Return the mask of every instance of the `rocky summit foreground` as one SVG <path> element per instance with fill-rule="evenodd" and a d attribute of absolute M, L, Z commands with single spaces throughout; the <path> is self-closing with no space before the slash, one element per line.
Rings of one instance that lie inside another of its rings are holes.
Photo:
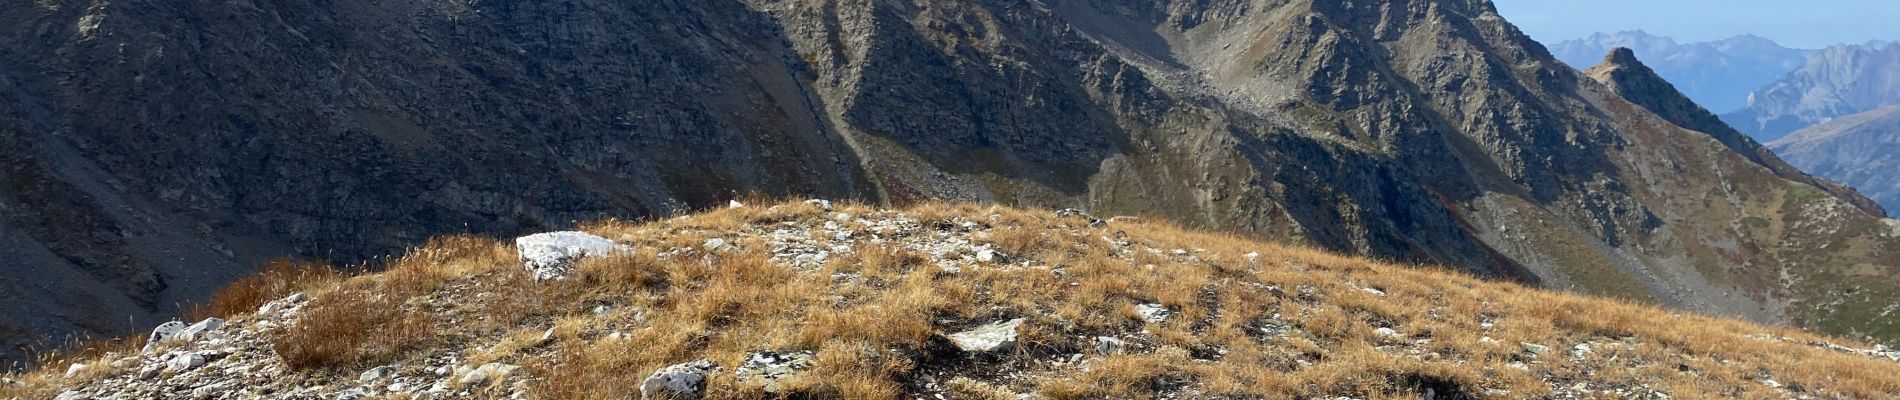
<path fill-rule="evenodd" d="M 555 236 L 585 242 L 609 242 L 602 252 L 548 252 L 540 239 L 513 242 L 469 237 L 439 238 L 401 258 L 388 271 L 348 278 L 284 272 L 225 290 L 219 306 L 230 314 L 167 327 L 115 349 L 71 357 L 24 376 L 6 376 L 0 399 L 449 399 L 947 398 L 964 399 L 1086 398 L 1663 399 L 1875 399 L 1900 397 L 1900 352 L 1809 333 L 1488 281 L 1427 268 L 1386 264 L 1222 235 L 1188 231 L 1154 220 L 961 204 L 927 204 L 898 211 L 814 201 L 744 206 L 646 223 L 606 221 Z"/>

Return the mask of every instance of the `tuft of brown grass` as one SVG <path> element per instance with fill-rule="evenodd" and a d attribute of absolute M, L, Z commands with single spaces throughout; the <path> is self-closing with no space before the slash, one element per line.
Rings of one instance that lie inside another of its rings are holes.
<path fill-rule="evenodd" d="M 387 296 L 359 288 L 341 288 L 311 301 L 297 321 L 272 338 L 272 347 L 284 363 L 292 369 L 307 369 L 347 367 L 388 361 L 401 352 L 415 348 L 430 336 L 431 321 L 425 316 L 403 310 Z"/>
<path fill-rule="evenodd" d="M 385 363 L 421 346 L 437 336 L 436 315 L 423 301 L 449 282 L 480 274 L 493 274 L 514 262 L 512 249 L 492 239 L 467 236 L 455 236 L 435 239 L 393 262 L 381 273 L 336 283 L 312 296 L 296 321 L 271 338 L 272 347 L 287 366 L 296 370 L 339 368 Z M 503 287 L 523 287 L 521 274 L 496 274 L 514 278 L 513 284 Z M 518 304 L 510 299 L 505 304 Z"/>
<path fill-rule="evenodd" d="M 254 312 L 265 303 L 341 280 L 347 275 L 330 265 L 287 259 L 268 262 L 258 273 L 240 279 L 227 285 L 213 294 L 209 301 L 189 307 L 184 313 L 186 319 L 196 321 L 212 317 L 227 318 L 240 314 Z"/>

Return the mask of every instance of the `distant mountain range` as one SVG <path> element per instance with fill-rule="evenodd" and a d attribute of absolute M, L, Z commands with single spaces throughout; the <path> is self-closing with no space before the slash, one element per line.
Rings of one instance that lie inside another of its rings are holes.
<path fill-rule="evenodd" d="M 1725 115 L 1723 119 L 1740 130 L 1763 141 L 1773 141 L 1795 131 L 1826 122 L 1834 118 L 1865 112 L 1889 105 L 1900 104 L 1900 44 L 1889 42 L 1871 42 L 1857 45 L 1838 45 L 1813 53 L 1800 68 L 1752 93 L 1746 109 Z"/>
<path fill-rule="evenodd" d="M 1815 51 L 1785 48 L 1770 40 L 1746 34 L 1719 41 L 1686 44 L 1640 31 L 1597 34 L 1548 46 L 1556 58 L 1579 68 L 1597 63 L 1604 52 L 1620 47 L 1632 49 L 1652 69 L 1707 110 L 1728 111 L 1719 121 L 1700 121 L 1696 129 L 1711 133 L 1745 155 L 1751 148 L 1741 134 L 1769 144 L 1771 150 L 1801 170 L 1854 187 L 1890 210 L 1900 209 L 1900 163 L 1900 51 L 1900 43 L 1885 41 L 1838 45 Z M 1727 137 L 1717 132 L 1739 132 Z"/>
<path fill-rule="evenodd" d="M 1801 130 L 1769 144 L 1772 149 L 1787 161 L 1806 171 L 1851 185 L 1891 210 L 1900 210 L 1900 172 L 1900 133 L 1900 106 L 1887 106 L 1863 113 L 1836 118 L 1829 122 Z"/>
<path fill-rule="evenodd" d="M 1615 33 L 1599 33 L 1586 38 L 1557 43 L 1548 47 L 1556 58 L 1578 69 L 1584 69 L 1596 64 L 1612 49 L 1620 47 L 1632 49 L 1645 63 L 1697 103 L 1717 113 L 1736 111 L 1748 105 L 1749 94 L 1801 67 L 1811 50 L 1785 48 L 1771 40 L 1751 35 L 1738 36 L 1718 41 L 1695 43 L 1679 43 L 1672 38 L 1653 35 L 1643 31 L 1626 31 Z"/>

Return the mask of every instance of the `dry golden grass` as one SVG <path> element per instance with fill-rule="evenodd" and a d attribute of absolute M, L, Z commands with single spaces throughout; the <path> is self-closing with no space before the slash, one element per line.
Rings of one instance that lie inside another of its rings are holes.
<path fill-rule="evenodd" d="M 229 284 L 215 293 L 208 302 L 188 307 L 184 313 L 186 320 L 196 321 L 212 317 L 227 318 L 235 315 L 254 312 L 265 303 L 296 293 L 316 288 L 338 281 L 348 276 L 330 265 L 285 259 L 267 263 L 260 272 Z"/>
<path fill-rule="evenodd" d="M 650 370 L 705 357 L 727 368 L 710 382 L 708 398 L 897 398 L 913 395 L 918 378 L 934 377 L 957 397 L 990 398 L 1033 392 L 1055 398 L 1144 398 L 1159 392 L 1190 393 L 1199 397 L 1304 398 L 1344 395 L 1378 399 L 1415 398 L 1428 391 L 1444 398 L 1532 398 L 1554 394 L 1574 382 L 1659 390 L 1674 398 L 1771 398 L 1782 394 L 1758 381 L 1767 376 L 1822 398 L 1894 398 L 1900 395 L 1900 363 L 1757 336 L 1868 346 L 1788 329 L 1673 312 L 1652 306 L 1552 292 L 1477 279 L 1432 268 L 1392 265 L 1226 235 L 1191 231 L 1151 219 L 1117 222 L 1100 229 L 1049 213 L 967 204 L 925 203 L 899 211 L 926 227 L 982 224 L 976 241 L 1004 251 L 1012 265 L 969 265 L 953 273 L 900 244 L 859 241 L 813 270 L 795 269 L 771 260 L 764 233 L 783 222 L 815 224 L 832 216 L 810 204 L 746 201 L 748 206 L 650 222 L 602 221 L 583 229 L 634 246 L 637 254 L 581 261 L 570 280 L 530 283 L 505 242 L 463 237 L 436 240 L 394 263 L 388 270 L 316 290 L 299 326 L 276 340 L 292 367 L 345 369 L 432 353 L 464 351 L 471 363 L 504 362 L 525 366 L 535 399 L 625 399 Z M 814 368 L 784 383 L 778 395 L 753 383 L 738 382 L 730 372 L 750 351 L 803 350 L 817 353 Z M 1013 317 L 1027 319 L 1017 344 L 1002 354 L 972 357 L 947 349 L 942 334 Z M 1172 312 L 1164 322 L 1145 322 L 1135 304 L 1159 304 Z M 1094 336 L 1114 336 L 1129 342 L 1120 352 L 1097 354 Z M 891 212 L 842 203 L 836 211 L 856 216 L 892 217 Z M 709 253 L 699 245 L 713 236 L 729 240 L 738 250 Z M 1549 346 L 1551 356 L 1528 357 L 1520 342 Z M 1593 350 L 1574 359 L 1567 355 L 1582 342 Z M 1081 363 L 1057 362 L 1077 354 L 1087 354 Z"/>
<path fill-rule="evenodd" d="M 493 240 L 470 237 L 449 237 L 434 240 L 393 263 L 383 272 L 343 282 L 316 291 L 296 321 L 272 338 L 272 348 L 287 366 L 293 369 L 314 369 L 352 367 L 389 362 L 435 338 L 437 330 L 436 312 L 410 300 L 430 295 L 453 279 L 480 272 L 494 272 L 514 258 L 506 248 Z M 504 315 L 508 309 L 497 309 Z"/>

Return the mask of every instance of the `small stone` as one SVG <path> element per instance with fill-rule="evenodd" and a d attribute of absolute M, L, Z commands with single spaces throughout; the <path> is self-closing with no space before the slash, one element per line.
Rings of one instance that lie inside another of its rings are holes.
<path fill-rule="evenodd" d="M 1547 355 L 1552 350 L 1547 346 L 1530 343 L 1520 343 L 1523 350 L 1537 356 Z"/>
<path fill-rule="evenodd" d="M 185 372 L 205 365 L 207 361 L 204 356 L 196 353 L 185 353 L 174 357 L 167 363 L 168 369 L 175 372 Z"/>
<path fill-rule="evenodd" d="M 490 382 L 502 380 L 520 368 L 512 365 L 497 363 L 488 363 L 476 368 L 461 372 L 457 380 L 460 385 L 478 385 Z"/>
<path fill-rule="evenodd" d="M 86 364 L 80 363 L 74 363 L 68 367 L 65 373 L 65 377 L 69 378 L 82 373 L 90 367 Z"/>
<path fill-rule="evenodd" d="M 1137 313 L 1146 321 L 1152 323 L 1157 323 L 1164 322 L 1172 312 L 1162 304 L 1145 303 L 1135 305 L 1134 307 Z"/>
<path fill-rule="evenodd" d="M 1006 258 L 999 252 L 995 250 L 987 248 L 981 248 L 976 252 L 975 259 L 980 262 L 987 263 L 998 264 L 1007 263 Z"/>
<path fill-rule="evenodd" d="M 1098 336 L 1094 338 L 1095 345 L 1094 350 L 1099 355 L 1106 355 L 1119 353 L 1128 346 L 1126 341 L 1117 338 L 1104 336 Z"/>
<path fill-rule="evenodd" d="M 719 366 L 711 360 L 702 359 L 661 368 L 650 375 L 642 382 L 639 388 L 643 399 L 654 400 L 700 400 L 703 396 L 708 378 Z"/>
<path fill-rule="evenodd" d="M 566 231 L 536 234 L 517 238 L 516 243 L 520 261 L 536 280 L 560 279 L 571 273 L 572 263 L 584 258 L 604 256 L 623 253 L 630 253 L 634 250 L 629 246 L 617 244 L 607 239 L 583 232 Z"/>
<path fill-rule="evenodd" d="M 1018 335 L 1018 329 L 1027 319 L 1018 319 L 993 323 L 977 327 L 973 329 L 948 335 L 949 339 L 960 349 L 967 352 L 988 352 L 1000 349 L 1014 343 Z"/>
<path fill-rule="evenodd" d="M 380 366 L 364 372 L 359 375 L 359 381 L 365 382 L 365 383 L 377 381 L 387 377 L 393 376 L 394 372 L 394 368 L 389 366 Z"/>
<path fill-rule="evenodd" d="M 1378 336 L 1387 338 L 1396 337 L 1400 334 L 1395 330 L 1391 328 L 1386 327 L 1376 328 L 1375 332 Z"/>
<path fill-rule="evenodd" d="M 55 397 L 55 400 L 84 400 L 88 398 L 88 396 L 81 392 L 68 390 Z"/>
<path fill-rule="evenodd" d="M 201 400 L 206 399 L 211 399 L 225 388 L 221 385 L 209 385 L 196 388 L 192 391 L 192 398 Z"/>
<path fill-rule="evenodd" d="M 341 391 L 336 394 L 336 399 L 341 400 L 359 400 L 367 398 L 370 395 L 362 388 L 352 388 L 350 389 Z"/>
<path fill-rule="evenodd" d="M 743 208 L 746 206 L 744 204 L 736 200 L 729 200 L 728 207 L 732 209 Z"/>
<path fill-rule="evenodd" d="M 166 364 L 152 364 L 143 368 L 138 372 L 137 377 L 140 380 L 148 380 L 159 376 L 166 368 Z"/>
<path fill-rule="evenodd" d="M 1374 288 L 1362 288 L 1361 291 L 1374 295 L 1378 297 L 1384 297 L 1387 295 L 1384 291 Z"/>
<path fill-rule="evenodd" d="M 712 238 L 705 241 L 701 248 L 708 252 L 719 252 L 727 250 L 733 247 L 725 240 L 721 238 Z"/>
<path fill-rule="evenodd" d="M 811 204 L 816 206 L 824 211 L 828 212 L 833 210 L 833 206 L 832 202 L 828 200 L 818 199 L 812 199 L 806 201 L 807 204 Z"/>
<path fill-rule="evenodd" d="M 177 332 L 175 337 L 184 342 L 190 342 L 205 338 L 205 334 L 219 329 L 224 326 L 226 321 L 223 319 L 212 317 L 191 325 Z"/>

